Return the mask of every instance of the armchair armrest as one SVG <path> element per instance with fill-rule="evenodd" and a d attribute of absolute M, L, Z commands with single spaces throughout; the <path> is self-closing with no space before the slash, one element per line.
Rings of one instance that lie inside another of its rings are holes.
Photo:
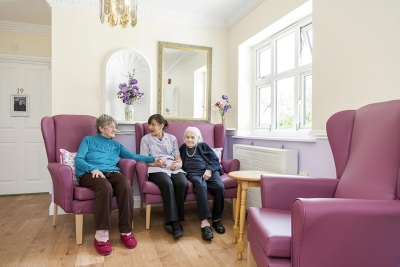
<path fill-rule="evenodd" d="M 296 198 L 333 198 L 339 179 L 323 178 L 315 178 L 299 176 L 263 174 L 260 181 L 262 204 L 263 208 L 281 209 L 288 210 L 292 208 L 293 203 Z"/>
<path fill-rule="evenodd" d="M 395 200 L 376 200 L 342 199 L 298 199 L 294 202 L 292 212 L 292 267 L 305 266 L 310 267 L 365 266 L 398 266 L 400 239 L 400 202 Z"/>
<path fill-rule="evenodd" d="M 49 163 L 47 167 L 50 173 L 53 183 L 53 194 L 54 202 L 61 207 L 64 211 L 68 213 L 72 212 L 73 189 L 74 185 L 73 180 L 73 174 L 72 170 L 70 166 L 59 163 Z"/>
<path fill-rule="evenodd" d="M 136 169 L 138 181 L 139 189 L 141 196 L 143 199 L 142 193 L 144 186 L 145 182 L 148 181 L 148 167 L 146 163 L 142 162 L 138 162 L 136 165 Z"/>
<path fill-rule="evenodd" d="M 131 183 L 132 186 L 133 184 L 133 177 L 135 173 L 136 169 L 136 161 L 132 159 L 127 159 L 121 158 L 119 162 L 118 163 L 118 167 L 120 168 L 121 172 Z"/>
<path fill-rule="evenodd" d="M 224 159 L 220 161 L 223 168 L 224 173 L 228 173 L 234 171 L 238 171 L 240 167 L 240 163 L 239 160 L 235 159 Z"/>

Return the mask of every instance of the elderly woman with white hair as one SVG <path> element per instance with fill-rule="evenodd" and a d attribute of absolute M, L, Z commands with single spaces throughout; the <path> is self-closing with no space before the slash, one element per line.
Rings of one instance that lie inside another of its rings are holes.
<path fill-rule="evenodd" d="M 212 225 L 217 233 L 222 234 L 226 231 L 221 222 L 221 216 L 224 208 L 225 188 L 220 176 L 223 172 L 217 156 L 207 143 L 204 142 L 200 131 L 197 127 L 189 127 L 185 130 L 184 137 L 184 144 L 180 146 L 179 150 L 183 164 L 182 169 L 187 173 L 186 176 L 188 180 L 192 182 L 201 222 L 201 235 L 204 240 L 210 240 L 214 237 L 208 219 L 212 218 Z M 214 201 L 212 211 L 211 213 L 208 202 L 207 192 L 214 196 Z"/>

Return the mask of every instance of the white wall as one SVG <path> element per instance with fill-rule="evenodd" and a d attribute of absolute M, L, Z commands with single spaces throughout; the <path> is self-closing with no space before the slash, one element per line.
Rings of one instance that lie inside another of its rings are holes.
<path fill-rule="evenodd" d="M 377 1 L 369 0 L 314 0 L 313 7 L 314 48 L 313 55 L 313 129 L 324 130 L 326 121 L 332 114 L 338 111 L 348 109 L 356 109 L 366 104 L 400 98 L 400 0 L 381 0 Z"/>
<path fill-rule="evenodd" d="M 93 12 L 58 8 L 52 8 L 52 46 L 53 52 L 52 56 L 53 68 L 53 114 L 65 113 L 98 115 L 103 112 L 103 84 L 105 60 L 113 51 L 124 48 L 132 49 L 143 55 L 150 64 L 151 79 L 150 88 L 151 114 L 157 111 L 156 103 L 157 93 L 157 79 L 158 41 L 163 41 L 204 46 L 209 46 L 213 48 L 213 63 L 212 99 L 217 99 L 227 88 L 227 31 L 221 30 L 179 25 L 162 21 L 139 18 L 136 28 L 122 29 L 118 27 L 111 28 L 99 22 L 98 14 Z M 212 121 L 218 121 L 218 113 L 212 113 Z"/>
<path fill-rule="evenodd" d="M 42 57 L 51 58 L 51 36 L 49 35 L 32 34 L 15 32 L 5 31 L 0 31 L 0 54 L 8 54 L 24 56 L 29 56 Z M 11 44 L 18 44 L 19 46 L 18 52 L 11 50 Z"/>

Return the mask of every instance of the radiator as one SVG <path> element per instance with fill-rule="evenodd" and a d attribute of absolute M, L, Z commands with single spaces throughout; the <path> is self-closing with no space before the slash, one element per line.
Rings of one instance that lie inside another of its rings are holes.
<path fill-rule="evenodd" d="M 234 144 L 233 147 L 233 158 L 240 160 L 240 170 L 254 170 L 271 171 L 283 174 L 298 175 L 298 150 L 285 149 L 268 147 Z M 247 193 L 246 208 L 251 207 L 261 207 L 261 202 L 260 187 L 256 188 L 248 188 Z"/>

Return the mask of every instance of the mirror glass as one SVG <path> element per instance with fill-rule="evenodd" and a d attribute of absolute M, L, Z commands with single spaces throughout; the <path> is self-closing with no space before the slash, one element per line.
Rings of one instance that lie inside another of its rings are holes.
<path fill-rule="evenodd" d="M 159 42 L 158 58 L 158 87 L 157 112 L 161 114 L 169 121 L 199 121 L 210 122 L 210 115 L 211 107 L 210 103 L 211 97 L 211 71 L 212 51 L 212 47 L 206 47 L 165 42 Z"/>

